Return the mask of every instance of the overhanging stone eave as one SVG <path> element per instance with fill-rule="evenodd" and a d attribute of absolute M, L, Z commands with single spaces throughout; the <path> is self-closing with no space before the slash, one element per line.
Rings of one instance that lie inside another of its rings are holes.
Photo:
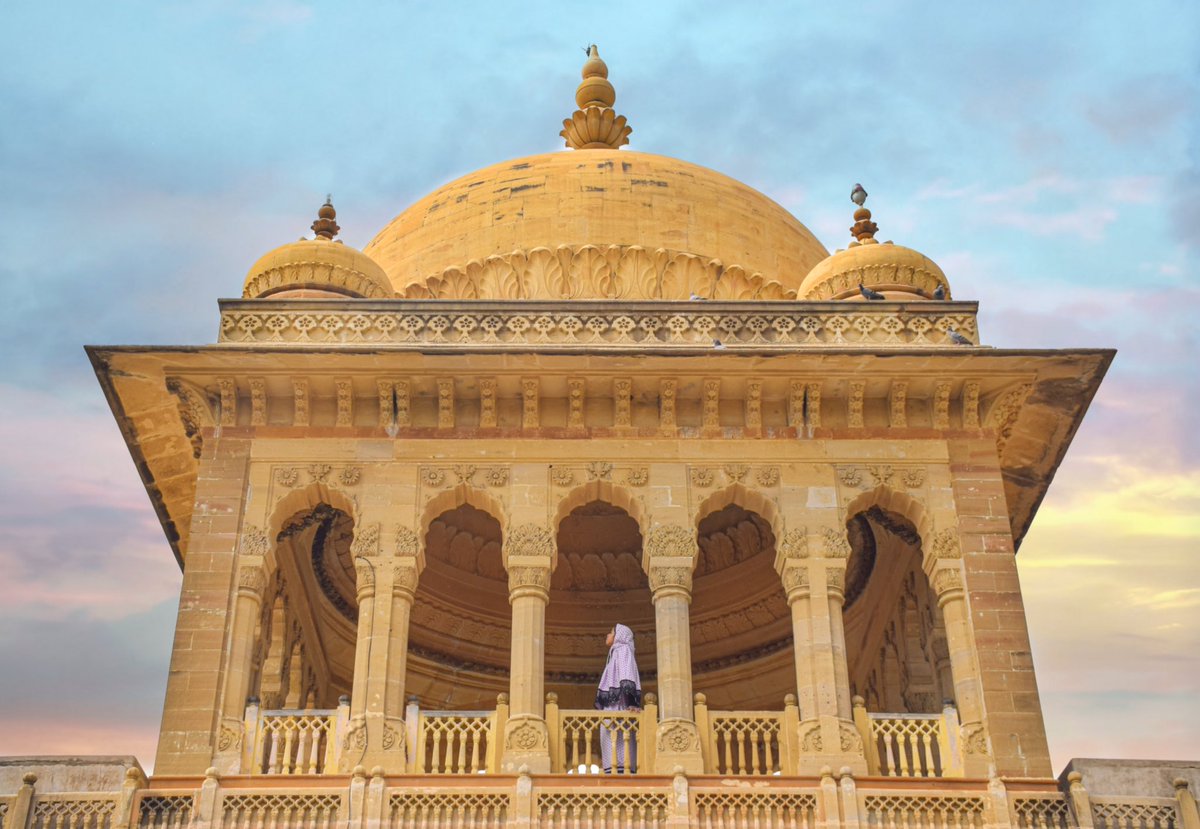
<path fill-rule="evenodd" d="M 874 363 L 891 371 L 903 370 L 906 358 L 937 361 L 944 371 L 981 375 L 1032 375 L 1029 405 L 1023 405 L 1012 429 L 1019 440 L 1010 441 L 1000 455 L 1014 544 L 1019 547 L 1116 351 L 1111 349 L 999 349 L 979 347 L 878 348 L 811 346 L 764 350 L 738 349 L 715 353 L 710 349 L 648 349 L 634 356 L 627 351 L 608 352 L 601 347 L 586 353 L 548 348 L 504 348 L 487 351 L 385 346 L 220 344 L 196 346 L 85 346 L 87 352 L 177 562 L 185 561 L 196 473 L 160 478 L 158 468 L 188 466 L 182 447 L 189 440 L 180 418 L 174 417 L 174 449 L 148 452 L 131 416 L 124 385 L 141 380 L 142 410 L 173 408 L 178 403 L 166 386 L 167 373 L 268 373 L 280 371 L 279 358 L 283 356 L 288 371 L 309 369 L 314 358 L 322 361 L 322 370 L 356 374 L 380 370 L 374 358 L 404 355 L 423 365 L 392 366 L 388 369 L 436 370 L 438 364 L 457 357 L 477 370 L 529 371 L 529 365 L 493 366 L 487 357 L 518 363 L 529 358 L 558 360 L 583 373 L 605 374 L 632 371 L 679 370 L 680 363 L 704 363 L 703 371 L 725 374 L 802 372 L 806 375 L 871 370 Z M 1079 382 L 1064 399 L 1049 393 L 1047 384 L 1059 383 L 1074 371 Z M 1051 418 L 1033 416 L 1053 398 L 1060 403 Z M 1034 462 L 1021 451 L 1030 444 L 1046 448 Z M 788 367 L 793 357 L 804 357 L 804 367 Z M 167 483 L 173 495 L 164 496 L 162 489 Z M 601 365 L 578 365 L 598 361 Z"/>

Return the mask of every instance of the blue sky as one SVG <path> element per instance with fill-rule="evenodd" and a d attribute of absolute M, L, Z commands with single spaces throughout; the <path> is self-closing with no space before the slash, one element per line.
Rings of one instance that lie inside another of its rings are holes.
<path fill-rule="evenodd" d="M 275 2 L 8 3 L 0 36 L 0 177 L 5 205 L 0 226 L 0 446 L 0 664 L 28 667 L 0 672 L 0 751 L 7 753 L 133 752 L 152 762 L 179 576 L 83 353 L 83 343 L 201 343 L 215 340 L 218 296 L 238 296 L 246 269 L 263 251 L 303 234 L 324 194 L 333 192 L 346 242 L 360 247 L 411 201 L 459 174 L 508 158 L 558 149 L 586 43 L 598 42 L 632 132 L 631 149 L 681 157 L 741 179 L 778 200 L 833 249 L 847 243 L 850 185 L 865 183 L 882 237 L 919 249 L 943 265 L 959 298 L 980 300 L 984 342 L 1011 347 L 1113 346 L 1121 351 L 1019 556 L 1052 752 L 1059 768 L 1072 756 L 1193 758 L 1200 740 L 1200 442 L 1188 416 L 1200 404 L 1195 279 L 1200 237 L 1200 7 L 1169 3 L 843 4 L 728 3 L 324 4 Z"/>

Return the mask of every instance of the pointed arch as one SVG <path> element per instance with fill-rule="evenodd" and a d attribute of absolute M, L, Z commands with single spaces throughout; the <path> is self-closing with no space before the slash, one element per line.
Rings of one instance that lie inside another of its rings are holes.
<path fill-rule="evenodd" d="M 783 521 L 778 507 L 771 499 L 756 490 L 752 490 L 739 483 L 734 483 L 712 494 L 701 503 L 693 517 L 694 525 L 698 531 L 701 522 L 709 515 L 731 505 L 735 505 L 757 514 L 769 524 L 777 542 L 783 541 L 784 533 Z"/>
<path fill-rule="evenodd" d="M 636 522 L 644 542 L 648 530 L 644 506 L 628 489 L 604 480 L 593 480 L 574 488 L 560 500 L 551 528 L 556 538 L 561 524 L 575 509 L 595 501 L 602 501 L 623 510 Z"/>

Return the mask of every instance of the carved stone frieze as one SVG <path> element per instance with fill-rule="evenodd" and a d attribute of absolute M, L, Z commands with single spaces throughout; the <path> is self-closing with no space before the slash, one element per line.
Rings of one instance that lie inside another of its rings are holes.
<path fill-rule="evenodd" d="M 496 380 L 492 378 L 479 378 L 478 383 L 480 399 L 480 419 L 479 424 L 481 428 L 495 428 L 498 424 L 496 393 Z"/>
<path fill-rule="evenodd" d="M 525 378 L 521 380 L 522 396 L 522 427 L 528 429 L 537 428 L 539 424 L 539 404 L 540 384 L 538 378 Z"/>
<path fill-rule="evenodd" d="M 351 556 L 357 557 L 378 555 L 380 548 L 380 524 L 374 524 L 360 525 L 355 528 L 354 538 L 350 547 Z"/>
<path fill-rule="evenodd" d="M 340 427 L 347 427 L 353 424 L 353 386 L 350 378 L 335 378 L 336 410 L 335 426 Z"/>
<path fill-rule="evenodd" d="M 862 428 L 864 424 L 864 401 L 866 385 L 865 381 L 850 381 L 847 398 L 847 425 L 852 428 Z"/>
<path fill-rule="evenodd" d="M 968 381 L 963 385 L 962 396 L 962 415 L 964 428 L 973 429 L 980 427 L 980 418 L 979 405 L 981 385 L 978 381 Z"/>
<path fill-rule="evenodd" d="M 872 465 L 867 468 L 867 473 L 871 476 L 874 486 L 890 486 L 894 477 L 895 471 L 891 465 Z"/>
<path fill-rule="evenodd" d="M 988 423 L 995 431 L 998 454 L 1003 454 L 1004 448 L 1012 434 L 1013 429 L 1022 407 L 1033 388 L 1032 383 L 1025 383 L 1004 393 L 993 406 L 989 414 Z"/>
<path fill-rule="evenodd" d="M 587 475 L 589 480 L 611 480 L 613 465 L 606 461 L 594 461 L 588 463 L 586 469 Z"/>
<path fill-rule="evenodd" d="M 695 724 L 677 722 L 666 726 L 659 732 L 657 745 L 659 752 L 680 754 L 694 751 L 699 749 L 699 739 Z"/>
<path fill-rule="evenodd" d="M 934 557 L 938 559 L 960 559 L 962 555 L 957 528 L 951 527 L 935 532 L 931 541 L 931 550 Z"/>
<path fill-rule="evenodd" d="M 845 531 L 830 527 L 822 529 L 822 538 L 824 546 L 824 553 L 826 557 L 844 559 L 849 557 L 851 550 Z"/>
<path fill-rule="evenodd" d="M 676 407 L 677 381 L 673 379 L 662 379 L 660 383 L 660 428 L 664 430 L 673 430 L 676 426 Z"/>
<path fill-rule="evenodd" d="M 275 481 L 285 487 L 293 487 L 299 484 L 299 470 L 294 467 L 283 467 L 275 470 Z"/>
<path fill-rule="evenodd" d="M 505 556 L 544 556 L 548 558 L 553 557 L 555 550 L 554 537 L 548 528 L 530 523 L 517 526 L 507 533 L 504 539 Z"/>
<path fill-rule="evenodd" d="M 767 466 L 758 470 L 756 477 L 759 484 L 764 487 L 774 487 L 779 483 L 780 477 L 780 469 L 776 466 Z"/>
<path fill-rule="evenodd" d="M 238 399 L 236 381 L 232 378 L 225 377 L 217 381 L 218 388 L 219 420 L 221 426 L 237 426 L 237 407 Z"/>
<path fill-rule="evenodd" d="M 256 377 L 248 379 L 251 396 L 251 426 L 264 426 L 267 421 L 267 405 L 266 382 L 264 378 Z"/>
<path fill-rule="evenodd" d="M 935 429 L 948 429 L 950 424 L 949 412 L 952 383 L 948 380 L 939 380 L 935 386 L 933 401 L 933 425 Z"/>
<path fill-rule="evenodd" d="M 632 427 L 632 380 L 628 378 L 618 378 L 613 381 L 614 411 L 614 427 Z"/>
<path fill-rule="evenodd" d="M 548 731 L 544 722 L 529 718 L 523 719 L 513 718 L 506 723 L 505 747 L 510 750 L 523 751 L 528 752 L 546 749 L 548 744 Z"/>
<path fill-rule="evenodd" d="M 811 382 L 807 384 L 805 402 L 805 414 L 807 421 L 807 425 L 811 428 L 820 428 L 822 424 L 821 417 L 821 399 L 822 387 L 820 382 Z"/>
<path fill-rule="evenodd" d="M 663 524 L 651 530 L 645 542 L 645 554 L 652 559 L 656 557 L 663 557 L 686 556 L 694 558 L 698 552 L 698 543 L 694 531 L 681 525 L 669 524 Z"/>
<path fill-rule="evenodd" d="M 713 470 L 709 468 L 692 468 L 690 471 L 690 479 L 693 486 L 704 488 L 711 487 L 715 479 L 715 474 Z"/>
<path fill-rule="evenodd" d="M 219 342 L 327 343 L 331 344 L 402 343 L 488 348 L 501 344 L 525 345 L 548 344 L 561 348 L 585 350 L 599 345 L 636 350 L 651 344 L 658 348 L 710 347 L 717 334 L 723 343 L 753 350 L 809 344 L 955 346 L 946 332 L 951 328 L 974 341 L 977 337 L 974 307 L 947 314 L 944 308 L 880 308 L 865 303 L 855 308 L 839 302 L 786 307 L 767 302 L 756 303 L 713 301 L 700 306 L 580 311 L 568 302 L 532 311 L 505 302 L 476 302 L 469 310 L 456 302 L 425 302 L 420 309 L 402 300 L 366 305 L 360 301 L 345 305 L 327 300 L 318 308 L 294 300 L 286 310 L 269 300 L 245 300 L 223 304 Z"/>
<path fill-rule="evenodd" d="M 569 487 L 575 482 L 575 475 L 574 470 L 567 467 L 558 466 L 551 469 L 551 480 L 554 485 L 560 487 Z"/>
<path fill-rule="evenodd" d="M 327 479 L 332 470 L 332 465 L 325 463 L 313 463 L 306 468 L 312 482 L 317 483 L 324 483 Z"/>
<path fill-rule="evenodd" d="M 492 467 L 484 472 L 484 479 L 488 486 L 497 488 L 507 486 L 509 481 L 509 469 L 506 467 Z"/>
<path fill-rule="evenodd" d="M 730 483 L 742 483 L 750 471 L 748 466 L 744 464 L 726 464 L 723 469 L 727 478 Z"/>
<path fill-rule="evenodd" d="M 230 724 L 223 724 L 220 729 L 218 737 L 217 746 L 218 751 L 223 752 L 231 751 L 240 747 L 243 739 L 243 729 L 234 726 Z"/>
<path fill-rule="evenodd" d="M 803 559 L 809 556 L 807 533 L 805 528 L 800 527 L 786 531 L 780 544 L 780 551 L 784 559 Z"/>
<path fill-rule="evenodd" d="M 912 489 L 920 488 L 924 484 L 926 477 L 926 469 L 918 467 L 914 467 L 901 470 L 901 478 L 905 487 Z"/>
<path fill-rule="evenodd" d="M 240 549 L 241 553 L 246 555 L 265 556 L 270 548 L 270 542 L 266 533 L 261 527 L 251 524 L 246 524 L 243 530 Z"/>
<path fill-rule="evenodd" d="M 639 467 L 629 470 L 626 474 L 626 482 L 629 486 L 636 487 L 641 487 L 646 485 L 649 480 L 649 469 L 645 467 Z"/>

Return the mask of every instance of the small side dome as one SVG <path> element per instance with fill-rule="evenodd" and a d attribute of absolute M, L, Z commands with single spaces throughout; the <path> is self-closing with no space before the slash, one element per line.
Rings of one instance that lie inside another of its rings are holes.
<path fill-rule="evenodd" d="M 336 211 L 328 198 L 312 227 L 316 235 L 314 239 L 303 239 L 274 249 L 257 260 L 248 272 L 244 285 L 243 298 L 356 298 L 381 299 L 395 296 L 389 280 L 380 266 L 366 254 L 333 238 L 340 229 L 336 222 Z"/>
<path fill-rule="evenodd" d="M 942 269 L 929 258 L 914 250 L 888 242 L 880 243 L 873 237 L 878 229 L 869 210 L 861 206 L 867 195 L 859 184 L 851 198 L 860 206 L 854 213 L 855 223 L 850 230 L 855 239 L 846 249 L 837 251 L 814 266 L 801 283 L 798 293 L 799 300 L 864 300 L 859 284 L 889 300 L 906 301 L 951 299 L 949 284 Z"/>

